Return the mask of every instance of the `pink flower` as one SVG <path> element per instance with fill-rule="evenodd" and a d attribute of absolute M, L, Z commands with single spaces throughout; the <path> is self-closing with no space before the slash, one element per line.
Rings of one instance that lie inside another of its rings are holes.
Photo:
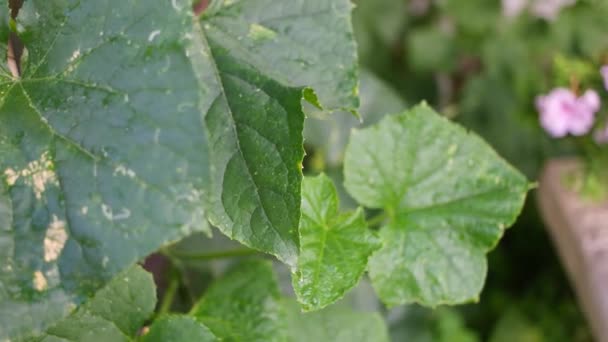
<path fill-rule="evenodd" d="M 543 128 L 552 136 L 558 138 L 571 134 L 575 136 L 580 136 L 588 133 L 592 128 L 596 114 L 600 107 L 600 99 L 597 93 L 592 90 L 587 90 L 581 97 L 577 97 L 571 90 L 563 88 L 556 88 L 547 95 L 537 97 L 536 104 L 537 108 L 540 113 L 540 122 Z"/>
<path fill-rule="evenodd" d="M 605 89 L 608 90 L 608 65 L 604 65 L 600 70 L 600 72 L 603 78 L 604 84 Z"/>

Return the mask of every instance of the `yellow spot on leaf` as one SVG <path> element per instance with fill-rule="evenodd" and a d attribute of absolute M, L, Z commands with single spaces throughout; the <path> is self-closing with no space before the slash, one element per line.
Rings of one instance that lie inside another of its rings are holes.
<path fill-rule="evenodd" d="M 253 39 L 256 40 L 271 40 L 275 38 L 277 34 L 276 32 L 264 26 L 255 23 L 250 25 L 248 36 Z"/>

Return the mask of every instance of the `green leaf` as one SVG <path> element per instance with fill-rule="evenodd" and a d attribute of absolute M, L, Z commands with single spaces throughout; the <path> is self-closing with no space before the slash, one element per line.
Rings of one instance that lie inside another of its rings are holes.
<path fill-rule="evenodd" d="M 384 321 L 381 316 L 377 313 L 358 312 L 336 305 L 330 307 L 320 311 L 309 313 L 301 313 L 298 303 L 292 300 L 285 300 L 284 304 L 286 308 L 289 334 L 289 341 L 294 342 L 322 341 L 341 342 L 388 342 L 389 340 L 387 328 Z"/>
<path fill-rule="evenodd" d="M 302 133 L 304 116 L 301 109 L 302 97 L 315 103 L 310 91 L 303 88 L 311 86 L 324 106 L 329 110 L 343 108 L 353 111 L 358 106 L 356 53 L 350 22 L 350 0 L 325 1 L 321 0 L 301 0 L 277 3 L 273 0 L 250 0 L 246 1 L 216 1 L 211 4 L 200 20 L 203 41 L 200 47 L 209 58 L 202 62 L 205 86 L 215 100 L 205 115 L 210 134 L 214 172 L 212 181 L 210 221 L 227 235 L 249 246 L 273 254 L 291 266 L 295 265 L 298 251 L 298 228 L 301 181 L 301 163 L 304 155 Z"/>
<path fill-rule="evenodd" d="M 0 315 L 3 319 L 0 340 L 20 337 L 41 331 L 67 314 L 119 272 L 159 247 L 205 227 L 203 198 L 209 175 L 206 130 L 201 118 L 201 109 L 212 100 L 207 92 L 201 89 L 195 61 L 205 57 L 195 47 L 195 39 L 186 37 L 192 30 L 192 16 L 188 10 L 177 11 L 169 1 L 151 5 L 137 1 L 99 1 L 27 0 L 20 13 L 23 40 L 29 52 L 20 81 L 0 72 L 0 169 L 4 176 L 0 197 L 5 207 L 0 237 L 6 250 L 0 261 Z M 1 8 L 0 15 L 7 16 L 6 9 Z"/>
<path fill-rule="evenodd" d="M 192 317 L 181 315 L 168 315 L 160 318 L 151 325 L 149 331 L 142 339 L 143 342 L 212 342 L 219 341 L 207 327 Z"/>
<path fill-rule="evenodd" d="M 339 205 L 337 192 L 331 180 L 325 174 L 314 178 L 305 178 L 303 182 L 302 199 L 302 217 L 300 221 L 300 238 L 301 244 L 297 270 L 293 276 L 293 286 L 299 301 L 303 304 L 305 310 L 318 310 L 340 299 L 345 293 L 356 285 L 366 269 L 369 256 L 381 246 L 378 239 L 367 227 L 362 208 L 352 213 L 338 214 Z"/>
<path fill-rule="evenodd" d="M 192 309 L 191 314 L 204 323 L 218 338 L 228 341 L 284 341 L 284 327 L 282 323 L 284 313 L 279 301 L 280 294 L 271 263 L 264 261 L 256 260 L 239 264 L 211 286 L 199 303 Z"/>
<path fill-rule="evenodd" d="M 331 110 L 342 109 L 352 112 L 358 108 L 358 65 L 350 15 L 353 6 L 349 0 L 295 0 L 289 1 L 261 0 L 233 1 L 217 0 L 212 2 L 202 19 L 203 27 L 212 47 L 229 51 L 232 56 L 241 63 L 250 65 L 261 73 L 285 85 L 293 87 L 310 87 L 315 90 L 318 99 L 325 109 Z"/>
<path fill-rule="evenodd" d="M 120 274 L 102 289 L 91 299 L 71 315 L 50 328 L 40 337 L 39 341 L 47 342 L 58 341 L 88 341 L 92 342 L 117 341 L 131 341 L 146 320 L 154 310 L 156 299 L 155 285 L 151 275 L 138 266 L 134 266 Z"/>
<path fill-rule="evenodd" d="M 350 194 L 361 203 L 370 208 L 383 208 L 390 218 L 380 232 L 384 245 L 370 260 L 369 269 L 373 285 L 382 300 L 389 305 L 395 305 L 416 302 L 431 306 L 460 303 L 477 299 L 484 282 L 487 266 L 485 254 L 495 246 L 506 228 L 514 222 L 523 205 L 529 185 L 526 178 L 505 162 L 481 139 L 436 114 L 425 104 L 403 114 L 387 117 L 374 127 L 354 132 L 345 156 L 345 185 Z"/>

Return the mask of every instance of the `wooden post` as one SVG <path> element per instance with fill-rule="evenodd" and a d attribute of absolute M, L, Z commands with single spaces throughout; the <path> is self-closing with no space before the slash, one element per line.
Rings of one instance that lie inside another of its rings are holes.
<path fill-rule="evenodd" d="M 564 187 L 563 179 L 564 175 L 577 169 L 580 165 L 576 160 L 568 159 L 550 161 L 542 172 L 538 197 L 540 209 L 548 230 L 558 251 L 562 263 L 565 267 L 571 282 L 574 286 L 578 299 L 596 338 L 600 342 L 608 342 L 608 202 L 594 204 L 584 200 Z"/>

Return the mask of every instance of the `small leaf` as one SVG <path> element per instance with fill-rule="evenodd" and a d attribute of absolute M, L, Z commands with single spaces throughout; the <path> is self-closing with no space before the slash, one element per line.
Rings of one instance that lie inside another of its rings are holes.
<path fill-rule="evenodd" d="M 219 341 L 207 327 L 192 317 L 181 315 L 168 315 L 160 318 L 151 325 L 148 333 L 142 338 L 142 342 L 212 342 Z"/>
<path fill-rule="evenodd" d="M 151 275 L 137 265 L 120 274 L 102 289 L 90 300 L 71 315 L 53 326 L 41 337 L 41 341 L 131 341 L 145 321 L 151 315 L 154 310 L 156 299 L 155 285 Z"/>
<path fill-rule="evenodd" d="M 506 228 L 514 222 L 522 207 L 529 185 L 526 178 L 501 159 L 483 140 L 434 113 L 427 105 L 421 105 L 404 114 L 388 117 L 373 127 L 354 132 L 345 156 L 345 186 L 353 197 L 368 207 L 384 209 L 390 218 L 389 223 L 379 231 L 385 245 L 370 259 L 369 270 L 373 285 L 382 300 L 390 306 L 414 302 L 431 306 L 460 303 L 477 299 L 484 282 L 487 265 L 485 254 L 495 246 Z"/>
<path fill-rule="evenodd" d="M 317 312 L 305 313 L 300 312 L 299 304 L 292 300 L 284 300 L 284 304 L 286 308 L 288 325 L 289 337 L 290 342 L 328 341 L 335 342 L 389 342 L 388 330 L 384 321 L 378 313 L 358 312 L 336 305 L 330 307 Z"/>
<path fill-rule="evenodd" d="M 302 217 L 300 221 L 300 236 L 301 244 L 297 270 L 293 276 L 293 286 L 296 293 L 305 310 L 318 310 L 340 299 L 345 293 L 356 285 L 366 269 L 369 256 L 381 246 L 377 237 L 369 230 L 362 210 L 360 209 L 353 213 L 338 214 L 339 205 L 337 192 L 331 180 L 325 174 L 314 178 L 305 178 L 303 183 L 302 198 Z"/>
<path fill-rule="evenodd" d="M 225 276 L 213 284 L 202 299 L 192 309 L 191 314 L 206 325 L 220 339 L 231 341 L 284 341 L 284 328 L 282 324 L 284 314 L 279 301 L 280 294 L 271 264 L 260 260 L 241 263 L 228 272 Z"/>

